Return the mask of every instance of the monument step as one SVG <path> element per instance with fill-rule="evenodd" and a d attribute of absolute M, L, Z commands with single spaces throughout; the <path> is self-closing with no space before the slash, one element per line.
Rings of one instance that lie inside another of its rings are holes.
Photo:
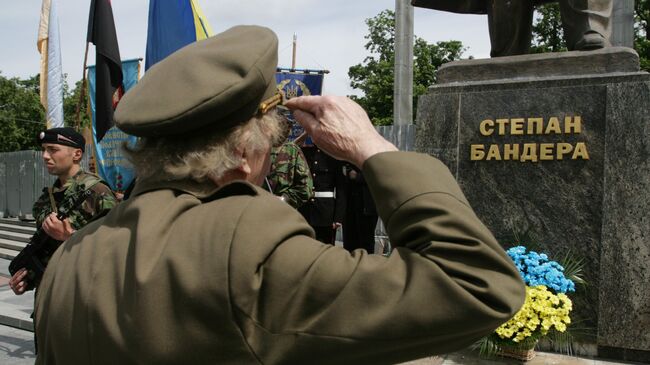
<path fill-rule="evenodd" d="M 28 243 L 29 242 L 31 237 L 32 237 L 32 234 L 28 234 L 13 232 L 8 231 L 0 230 L 0 239 L 3 239 L 16 241 Z"/>
<path fill-rule="evenodd" d="M 0 259 L 11 260 L 17 256 L 19 252 L 19 251 L 13 249 L 3 248 L 5 247 L 0 247 Z"/>
<path fill-rule="evenodd" d="M 35 221 L 31 220 L 29 221 L 22 220 L 15 218 L 0 218 L 0 223 L 7 224 L 22 226 L 35 228 L 36 226 Z"/>
<path fill-rule="evenodd" d="M 0 248 L 4 248 L 17 251 L 21 251 L 27 244 L 27 243 L 21 241 L 9 240 L 1 238 L 0 239 Z"/>
<path fill-rule="evenodd" d="M 24 226 L 11 223 L 1 223 L 0 221 L 0 231 L 6 231 L 27 234 L 32 235 L 36 232 L 36 228 L 34 227 Z"/>

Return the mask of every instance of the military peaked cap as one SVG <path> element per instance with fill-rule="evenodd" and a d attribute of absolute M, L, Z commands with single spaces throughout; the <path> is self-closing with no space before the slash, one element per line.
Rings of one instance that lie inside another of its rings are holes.
<path fill-rule="evenodd" d="M 63 145 L 81 149 L 83 152 L 85 149 L 85 139 L 80 133 L 76 132 L 73 128 L 66 127 L 64 128 L 52 128 L 42 132 L 40 132 L 37 138 L 39 144 L 47 143 Z"/>
<path fill-rule="evenodd" d="M 118 105 L 114 118 L 116 125 L 126 133 L 143 137 L 161 136 L 188 133 L 207 126 L 218 129 L 226 129 L 246 121 L 260 112 L 265 112 L 280 102 L 281 97 L 277 90 L 275 81 L 278 41 L 274 32 L 267 28 L 256 26 L 237 26 L 210 38 L 193 43 L 177 51 L 150 68 L 138 84 L 125 94 Z"/>

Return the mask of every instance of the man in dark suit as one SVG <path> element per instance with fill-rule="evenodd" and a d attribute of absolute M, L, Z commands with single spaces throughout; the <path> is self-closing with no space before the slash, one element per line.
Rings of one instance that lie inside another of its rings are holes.
<path fill-rule="evenodd" d="M 343 198 L 345 186 L 345 182 L 341 162 L 333 158 L 319 148 L 309 143 L 307 145 L 303 144 L 302 150 L 308 163 L 312 176 L 314 189 L 314 193 L 311 199 L 298 209 L 315 231 L 317 240 L 330 244 L 334 244 L 337 230 L 342 224 L 345 212 L 345 199 Z"/>
<path fill-rule="evenodd" d="M 344 248 L 349 251 L 361 248 L 365 249 L 368 253 L 374 253 L 375 239 L 375 230 L 378 219 L 378 215 L 373 198 L 364 177 L 363 172 L 351 164 L 345 164 L 343 171 L 346 179 L 345 198 L 345 207 L 346 205 L 345 218 L 343 224 L 343 234 Z"/>
<path fill-rule="evenodd" d="M 557 0 L 411 0 L 413 6 L 459 13 L 478 14 L 487 14 L 492 48 L 490 56 L 495 57 L 524 54 L 528 53 L 531 43 L 533 11 L 535 6 L 545 3 L 553 2 Z M 610 22 L 612 10 L 612 0 L 559 0 L 567 46 L 569 50 L 591 50 L 611 46 L 609 39 L 611 34 Z"/>

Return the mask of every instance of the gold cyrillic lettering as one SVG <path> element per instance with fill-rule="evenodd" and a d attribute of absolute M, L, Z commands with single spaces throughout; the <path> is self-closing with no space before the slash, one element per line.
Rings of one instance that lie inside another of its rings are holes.
<path fill-rule="evenodd" d="M 524 162 L 529 161 L 536 162 L 538 161 L 537 150 L 537 144 L 533 143 L 528 143 L 524 144 L 523 149 L 521 156 L 521 161 Z"/>
<path fill-rule="evenodd" d="M 482 121 L 480 125 L 480 133 L 484 136 L 489 136 L 493 134 L 494 132 L 494 121 L 492 120 L 487 119 L 487 120 Z"/>
<path fill-rule="evenodd" d="M 556 159 L 559 160 L 563 160 L 564 155 L 569 153 L 573 150 L 573 146 L 569 143 L 559 143 L 557 144 L 556 153 Z"/>
<path fill-rule="evenodd" d="M 487 154 L 486 161 L 491 160 L 495 160 L 500 161 L 501 159 L 500 151 L 499 150 L 499 146 L 495 144 L 491 144 L 489 150 Z"/>
<path fill-rule="evenodd" d="M 482 144 L 474 144 L 470 146 L 471 151 L 470 153 L 470 157 L 471 161 L 483 160 L 485 156 L 484 148 L 486 147 Z"/>
<path fill-rule="evenodd" d="M 565 134 L 569 134 L 573 133 L 577 134 L 581 133 L 581 118 L 580 116 L 576 116 L 572 117 L 568 116 L 566 117 L 565 118 L 565 124 L 564 126 Z"/>
<path fill-rule="evenodd" d="M 545 132 L 545 134 L 551 134 L 551 132 L 556 134 L 560 134 L 562 133 L 560 125 L 560 123 L 557 117 L 551 117 L 548 122 Z"/>
<path fill-rule="evenodd" d="M 576 144 L 573 156 L 572 155 L 572 160 L 576 160 L 576 159 L 580 158 L 584 160 L 590 160 L 586 145 L 584 142 L 580 142 Z"/>
<path fill-rule="evenodd" d="M 543 161 L 554 160 L 553 149 L 555 145 L 552 143 L 541 143 L 540 146 L 539 160 Z"/>
<path fill-rule="evenodd" d="M 505 144 L 504 146 L 503 159 L 507 161 L 508 160 L 518 161 L 519 159 L 519 144 Z"/>
<path fill-rule="evenodd" d="M 497 119 L 496 122 L 497 123 L 499 128 L 498 130 L 498 134 L 501 135 L 505 135 L 506 127 L 506 126 L 509 122 L 509 119 Z"/>
<path fill-rule="evenodd" d="M 523 128 L 525 120 L 522 118 L 514 118 L 510 120 L 510 131 L 511 135 L 523 135 L 524 133 Z"/>
<path fill-rule="evenodd" d="M 543 132 L 543 118 L 528 118 L 527 133 L 528 134 L 542 134 Z"/>

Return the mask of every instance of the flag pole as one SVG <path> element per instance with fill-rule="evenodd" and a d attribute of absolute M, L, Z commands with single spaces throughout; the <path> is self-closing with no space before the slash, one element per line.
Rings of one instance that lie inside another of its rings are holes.
<path fill-rule="evenodd" d="M 295 70 L 296 66 L 296 54 L 297 40 L 297 36 L 294 32 L 293 39 L 293 43 L 292 62 L 292 70 Z"/>
<path fill-rule="evenodd" d="M 86 42 L 85 52 L 83 66 L 82 78 L 82 82 L 81 89 L 79 95 L 79 100 L 77 104 L 76 109 L 75 124 L 76 122 L 75 128 L 78 132 L 80 130 L 81 126 L 80 127 L 81 122 L 80 117 L 80 106 L 83 101 L 83 97 L 85 92 L 86 81 L 86 77 L 87 59 L 89 48 L 89 43 L 91 42 Z"/>

